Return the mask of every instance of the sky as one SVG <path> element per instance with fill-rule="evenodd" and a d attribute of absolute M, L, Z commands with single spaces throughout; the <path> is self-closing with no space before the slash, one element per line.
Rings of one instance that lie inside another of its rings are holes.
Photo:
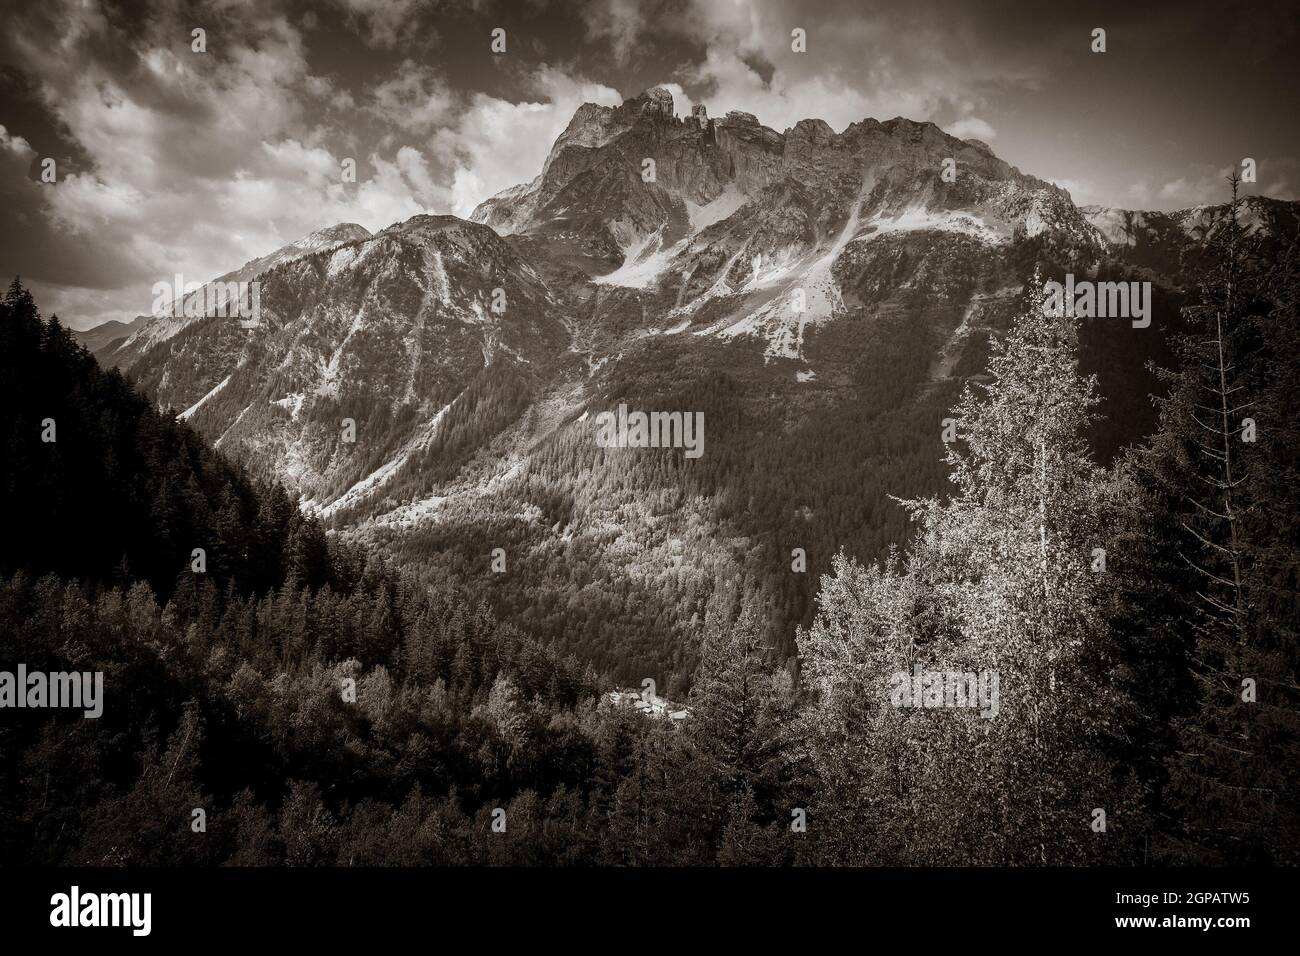
<path fill-rule="evenodd" d="M 467 216 L 484 197 L 536 176 L 553 141 L 583 101 L 614 105 L 656 84 L 672 89 L 679 115 L 702 102 L 714 117 L 739 108 L 779 131 L 804 118 L 822 118 L 837 130 L 864 118 L 931 120 L 956 136 L 980 138 L 1013 166 L 1068 188 L 1076 203 L 1167 210 L 1224 199 L 1223 176 L 1246 156 L 1257 160 L 1258 182 L 1246 191 L 1300 199 L 1300 128 L 1293 109 L 1300 73 L 1299 17 L 1291 0 L 1192 5 L 1162 1 L 1089 4 L 916 0 L 258 0 L 0 0 L 0 205 L 8 224 L 0 233 L 0 269 L 24 279 L 44 311 L 79 329 L 149 311 L 153 284 L 179 274 L 203 282 L 327 225 L 356 221 L 373 232 L 422 212 Z M 1094 29 L 1105 29 L 1106 52 L 1092 52 Z M 806 32 L 806 53 L 791 50 L 795 28 Z M 356 182 L 341 181 L 346 158 L 356 160 Z M 491 49 L 496 29 L 505 30 L 505 53 Z M 46 159 L 54 159 L 55 182 L 41 182 Z M 194 50 L 193 30 L 205 30 L 205 51 Z"/>

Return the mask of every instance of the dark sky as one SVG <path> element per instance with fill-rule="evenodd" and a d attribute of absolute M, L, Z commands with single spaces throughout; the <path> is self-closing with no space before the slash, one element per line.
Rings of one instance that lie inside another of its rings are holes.
<path fill-rule="evenodd" d="M 567 0 L 317 0 L 219 0 L 191 3 L 174 0 L 0 0 L 0 199 L 13 225 L 0 236 L 0 267 L 29 281 L 44 309 L 79 327 L 148 310 L 151 285 L 178 272 L 200 282 L 333 222 L 354 221 L 374 230 L 424 210 L 467 216 L 478 200 L 536 175 L 551 143 L 583 100 L 613 104 L 654 84 L 672 87 L 681 113 L 702 101 L 713 115 L 740 108 L 780 130 L 805 117 L 821 117 L 838 129 L 865 117 L 929 119 L 958 135 L 978 137 L 1022 170 L 1064 185 L 1079 203 L 1167 210 L 1222 199 L 1222 174 L 1247 155 L 1259 161 L 1259 192 L 1293 200 L 1300 191 L 1300 133 L 1294 118 L 1300 55 L 1294 2 L 1190 6 L 1178 3 L 791 2 L 787 0 Z M 340 183 L 340 161 L 356 158 L 359 182 Z M 56 159 L 58 183 L 40 184 L 41 159 Z M 807 31 L 807 54 L 791 52 L 791 29 Z M 207 30 L 207 53 L 190 51 L 191 30 Z M 506 29 L 507 53 L 490 52 L 491 31 Z M 1107 52 L 1091 53 L 1091 31 L 1106 29 Z"/>

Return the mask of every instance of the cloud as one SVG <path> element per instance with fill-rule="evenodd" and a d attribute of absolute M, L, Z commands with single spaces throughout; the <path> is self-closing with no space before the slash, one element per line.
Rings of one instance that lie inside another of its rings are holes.
<path fill-rule="evenodd" d="M 674 112 L 677 116 L 690 117 L 695 102 L 685 91 L 679 83 L 673 82 L 662 82 L 654 85 L 666 90 L 672 94 L 674 102 Z"/>
<path fill-rule="evenodd" d="M 432 208 L 446 208 L 451 195 L 419 144 L 397 141 L 385 147 L 381 130 L 427 131 L 450 115 L 444 88 L 430 70 L 405 62 L 365 94 L 371 129 L 330 121 L 332 105 L 344 101 L 329 78 L 311 73 L 300 29 L 271 7 L 223 8 L 231 20 L 208 13 L 208 53 L 195 53 L 174 38 L 190 36 L 168 2 L 157 3 L 152 18 L 135 25 L 90 14 L 84 5 L 54 0 L 42 13 L 14 20 L 7 45 L 52 116 L 87 160 L 83 169 L 61 170 L 57 184 L 43 186 L 28 174 L 34 155 L 26 141 L 6 131 L 0 151 L 9 172 L 2 190 L 25 230 L 5 240 L 5 257 L 52 291 L 45 311 L 75 310 L 82 319 L 127 318 L 147 310 L 151 283 L 175 272 L 210 278 L 329 224 L 353 220 L 373 230 Z M 349 157 L 357 159 L 358 183 L 343 183 L 340 164 Z M 50 57 L 49 46 L 64 52 Z"/>
<path fill-rule="evenodd" d="M 637 44 L 642 31 L 648 25 L 640 0 L 597 0 L 586 7 L 583 14 L 588 37 L 594 39 L 604 38 L 610 40 L 615 56 L 621 60 L 626 60 Z"/>
<path fill-rule="evenodd" d="M 1257 169 L 1259 180 L 1259 192 L 1270 197 L 1292 201 L 1300 200 L 1300 160 L 1287 157 L 1267 157 L 1259 162 Z"/>
<path fill-rule="evenodd" d="M 570 7 L 529 0 L 511 8 L 511 55 L 491 58 L 452 43 L 464 31 L 480 31 L 503 6 L 481 0 L 336 0 L 313 14 L 295 0 L 102 0 L 44 0 L 9 13 L 0 41 L 1 83 L 24 98 L 0 127 L 0 198 L 12 227 L 0 235 L 0 261 L 50 290 L 54 307 L 100 317 L 128 317 L 148 308 L 152 281 L 173 273 L 214 276 L 323 226 L 351 220 L 376 230 L 421 211 L 469 213 L 483 198 L 536 177 L 554 140 L 585 100 L 611 105 L 660 79 L 681 115 L 703 102 L 715 116 L 737 108 L 780 130 L 815 116 L 840 129 L 868 117 L 931 120 L 959 136 L 998 141 L 1000 154 L 1030 172 L 1057 176 L 1077 201 L 1160 209 L 1223 199 L 1212 116 L 1195 154 L 1178 146 L 1179 130 L 1129 122 L 1117 135 L 1070 108 L 1073 21 L 1053 13 L 1046 31 L 1038 18 L 987 17 L 924 0 L 863 5 L 855 0 L 645 0 L 592 0 Z M 1295 198 L 1300 175 L 1287 138 L 1253 138 L 1260 159 L 1258 191 Z M 39 183 L 39 162 L 49 152 L 58 158 L 58 183 Z M 187 37 L 197 21 L 208 30 L 208 53 L 192 53 Z M 1153 18 L 1136 22 L 1128 42 L 1151 41 Z M 342 183 L 340 164 L 355 158 L 359 182 Z M 807 53 L 791 50 L 791 29 L 807 30 Z M 431 55 L 430 15 L 436 8 L 441 46 Z M 1099 141 L 1115 149 L 1089 151 Z"/>
<path fill-rule="evenodd" d="M 454 96 L 448 84 L 429 67 L 417 64 L 409 59 L 403 62 L 392 77 L 372 89 L 369 107 L 382 121 L 412 132 L 427 132 L 447 122 L 454 113 Z"/>
<path fill-rule="evenodd" d="M 977 117 L 969 116 L 958 120 L 947 127 L 946 131 L 951 135 L 960 139 L 978 139 L 986 142 L 995 138 L 997 134 L 995 129 L 987 122 Z"/>
<path fill-rule="evenodd" d="M 433 139 L 435 153 L 451 170 L 450 203 L 453 214 L 466 218 L 480 202 L 503 189 L 532 180 L 539 174 L 550 148 L 583 102 L 594 102 L 611 107 L 622 102 L 617 90 L 571 77 L 544 65 L 531 75 L 530 82 L 537 99 L 514 102 L 480 93 L 473 95 L 468 109 L 449 127 L 438 132 Z"/>
<path fill-rule="evenodd" d="M 404 40 L 409 38 L 413 26 L 423 12 L 434 8 L 433 0 L 336 0 L 346 12 L 350 21 L 370 46 L 383 49 L 393 48 L 402 45 Z M 434 36 L 427 23 L 419 23 L 423 41 L 430 42 Z"/>
<path fill-rule="evenodd" d="M 0 149 L 19 158 L 25 165 L 36 154 L 28 142 L 21 136 L 11 134 L 0 124 Z"/>
<path fill-rule="evenodd" d="M 1225 166 L 1213 169 L 1207 168 L 1200 173 L 1176 178 L 1165 182 L 1154 190 L 1154 199 L 1164 208 L 1175 208 L 1203 204 L 1218 204 L 1226 201 L 1230 191 L 1228 180 L 1234 170 L 1241 172 L 1239 167 Z M 1300 161 L 1289 158 L 1265 158 L 1257 164 L 1258 181 L 1254 184 L 1242 183 L 1239 188 L 1242 195 L 1260 194 L 1279 199 L 1294 200 L 1297 196 L 1294 184 L 1300 171 Z"/>
<path fill-rule="evenodd" d="M 51 292 L 47 310 L 73 310 L 83 319 L 129 318 L 148 309 L 152 282 L 178 272 L 207 279 L 326 225 L 353 220 L 374 231 L 421 212 L 450 210 L 463 217 L 494 192 L 536 177 L 553 142 L 583 102 L 621 103 L 618 91 L 545 65 L 519 75 L 523 95 L 508 97 L 456 90 L 438 69 L 415 58 L 402 59 L 351 91 L 310 68 L 303 31 L 311 21 L 293 20 L 276 9 L 224 0 L 204 20 L 208 25 L 208 53 L 194 53 L 175 37 L 189 37 L 189 27 L 167 0 L 156 0 L 152 18 L 133 25 L 89 13 L 74 0 L 54 0 L 44 13 L 16 21 L 8 45 L 50 112 L 85 158 L 84 168 L 60 173 L 58 184 L 44 187 L 29 175 L 36 155 L 26 140 L 6 129 L 0 147 L 10 173 L 3 188 L 11 210 L 37 234 L 5 241 L 32 250 L 12 260 Z M 344 5 L 369 42 L 384 43 L 394 22 L 381 6 L 349 0 Z M 357 183 L 342 182 L 342 162 L 356 160 Z M 59 65 L 70 58 L 81 65 L 72 72 Z M 66 54 L 57 60 L 46 53 L 52 45 Z"/>
<path fill-rule="evenodd" d="M 1149 209 L 1176 209 L 1205 204 L 1217 204 L 1225 201 L 1228 189 L 1226 179 L 1231 175 L 1232 167 L 1224 167 L 1217 169 L 1204 169 L 1198 173 L 1173 178 L 1161 182 L 1144 177 L 1129 185 L 1126 190 L 1132 208 Z"/>
<path fill-rule="evenodd" d="M 747 3 L 693 0 L 674 27 L 703 45 L 703 56 L 683 71 L 683 76 L 715 114 L 735 108 L 756 114 L 760 121 L 781 130 L 807 118 L 822 118 L 837 130 L 867 118 L 887 119 L 898 116 L 944 123 L 964 121 L 990 136 L 993 126 L 971 115 L 986 105 L 989 92 L 1009 85 L 1028 86 L 1037 80 L 1033 68 L 1009 58 L 993 65 L 968 51 L 943 15 L 920 5 L 863 8 L 860 4 L 832 3 L 814 12 L 790 0 L 756 0 Z M 794 28 L 806 30 L 806 53 L 792 50 Z"/>

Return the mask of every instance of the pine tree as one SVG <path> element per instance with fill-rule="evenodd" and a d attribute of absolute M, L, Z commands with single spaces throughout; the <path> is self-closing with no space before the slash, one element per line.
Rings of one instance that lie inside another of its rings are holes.
<path fill-rule="evenodd" d="M 1176 550 L 1187 568 L 1200 579 L 1183 621 L 1194 633 L 1212 638 L 1227 631 L 1239 635 L 1247 625 L 1248 603 L 1246 576 L 1250 545 L 1245 538 L 1244 512 L 1249 509 L 1249 443 L 1241 441 L 1253 406 L 1251 374 L 1252 366 L 1245 319 L 1249 293 L 1243 287 L 1247 247 L 1240 220 L 1242 202 L 1235 173 L 1231 178 L 1231 200 L 1222 221 L 1214 222 L 1205 240 L 1213 262 L 1201 286 L 1201 303 L 1188 310 L 1195 332 L 1177 339 L 1174 348 L 1179 368 L 1162 376 L 1170 386 L 1168 395 L 1160 400 L 1160 428 L 1153 441 L 1155 456 L 1176 462 L 1182 487 L 1179 525 L 1185 536 Z"/>
<path fill-rule="evenodd" d="M 1162 556 L 1160 584 L 1171 596 L 1165 619 L 1151 622 L 1181 638 L 1194 688 L 1192 705 L 1176 723 L 1177 743 L 1168 763 L 1171 852 L 1179 859 L 1241 862 L 1300 859 L 1300 808 L 1295 793 L 1300 717 L 1297 654 L 1297 560 L 1295 386 L 1297 285 L 1294 244 L 1268 268 L 1261 236 L 1248 234 L 1242 223 L 1243 203 L 1234 174 L 1225 215 L 1210 222 L 1204 237 L 1208 257 L 1198 303 L 1186 311 L 1193 330 L 1175 343 L 1176 368 L 1162 373 L 1169 392 L 1160 402 L 1159 429 L 1138 462 L 1168 540 L 1153 542 L 1152 552 Z"/>
<path fill-rule="evenodd" d="M 769 820 L 789 813 L 780 800 L 789 774 L 791 705 L 789 694 L 782 694 L 773 670 L 761 620 L 749 604 L 744 604 L 736 618 L 718 607 L 706 627 L 700 667 L 689 698 L 691 713 L 687 726 L 691 747 L 702 763 L 708 789 L 700 798 L 708 807 L 707 817 L 721 830 L 733 801 L 742 793 L 750 794 L 748 800 L 762 819 Z"/>

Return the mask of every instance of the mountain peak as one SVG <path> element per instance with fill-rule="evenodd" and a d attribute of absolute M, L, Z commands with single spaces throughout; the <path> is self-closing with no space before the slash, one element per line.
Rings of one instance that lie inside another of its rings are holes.
<path fill-rule="evenodd" d="M 821 119 L 803 119 L 787 132 L 787 136 L 806 139 L 818 145 L 829 143 L 835 136 L 833 129 L 827 122 Z"/>
<path fill-rule="evenodd" d="M 393 224 L 380 231 L 380 235 L 400 232 L 421 231 L 442 231 L 455 228 L 459 226 L 471 226 L 469 222 L 454 215 L 421 213 L 399 222 Z"/>
<path fill-rule="evenodd" d="M 120 354 L 114 353 L 113 360 L 126 366 L 150 348 L 173 337 L 203 316 L 203 310 L 196 315 L 185 314 L 185 302 L 195 296 L 207 296 L 210 286 L 252 281 L 277 266 L 344 245 L 371 238 L 371 233 L 358 223 L 343 222 L 317 230 L 266 255 L 250 260 L 239 267 L 206 283 L 196 291 L 180 295 L 161 313 L 150 316 L 141 324 L 139 318 L 131 323 L 132 332 L 121 346 Z"/>
<path fill-rule="evenodd" d="M 624 102 L 623 108 L 638 113 L 655 113 L 670 118 L 675 115 L 673 94 L 667 88 L 656 86 L 644 91 L 638 96 Z"/>
<path fill-rule="evenodd" d="M 306 236 L 291 244 L 295 248 L 306 250 L 313 250 L 366 239 L 371 237 L 371 233 L 364 227 L 356 223 L 343 222 L 311 232 Z"/>
<path fill-rule="evenodd" d="M 867 118 L 838 132 L 822 118 L 804 118 L 783 132 L 767 127 L 754 114 L 735 109 L 712 121 L 703 107 L 677 118 L 670 89 L 653 87 L 615 107 L 583 105 L 555 143 L 541 172 L 534 180 L 499 193 L 477 207 L 470 218 L 500 233 L 546 237 L 603 284 L 646 288 L 663 276 L 688 276 L 675 299 L 684 310 L 695 297 L 714 297 L 743 289 L 771 291 L 752 263 L 784 263 L 776 272 L 785 277 L 796 261 L 824 271 L 856 241 L 918 232 L 970 236 L 990 245 L 1051 230 L 1063 243 L 1092 248 L 1101 240 L 1095 228 L 1084 222 L 1065 194 L 1001 161 L 985 144 L 953 138 L 933 122 L 897 117 L 883 122 Z M 958 157 L 964 173 L 958 184 L 939 179 L 943 161 Z"/>

